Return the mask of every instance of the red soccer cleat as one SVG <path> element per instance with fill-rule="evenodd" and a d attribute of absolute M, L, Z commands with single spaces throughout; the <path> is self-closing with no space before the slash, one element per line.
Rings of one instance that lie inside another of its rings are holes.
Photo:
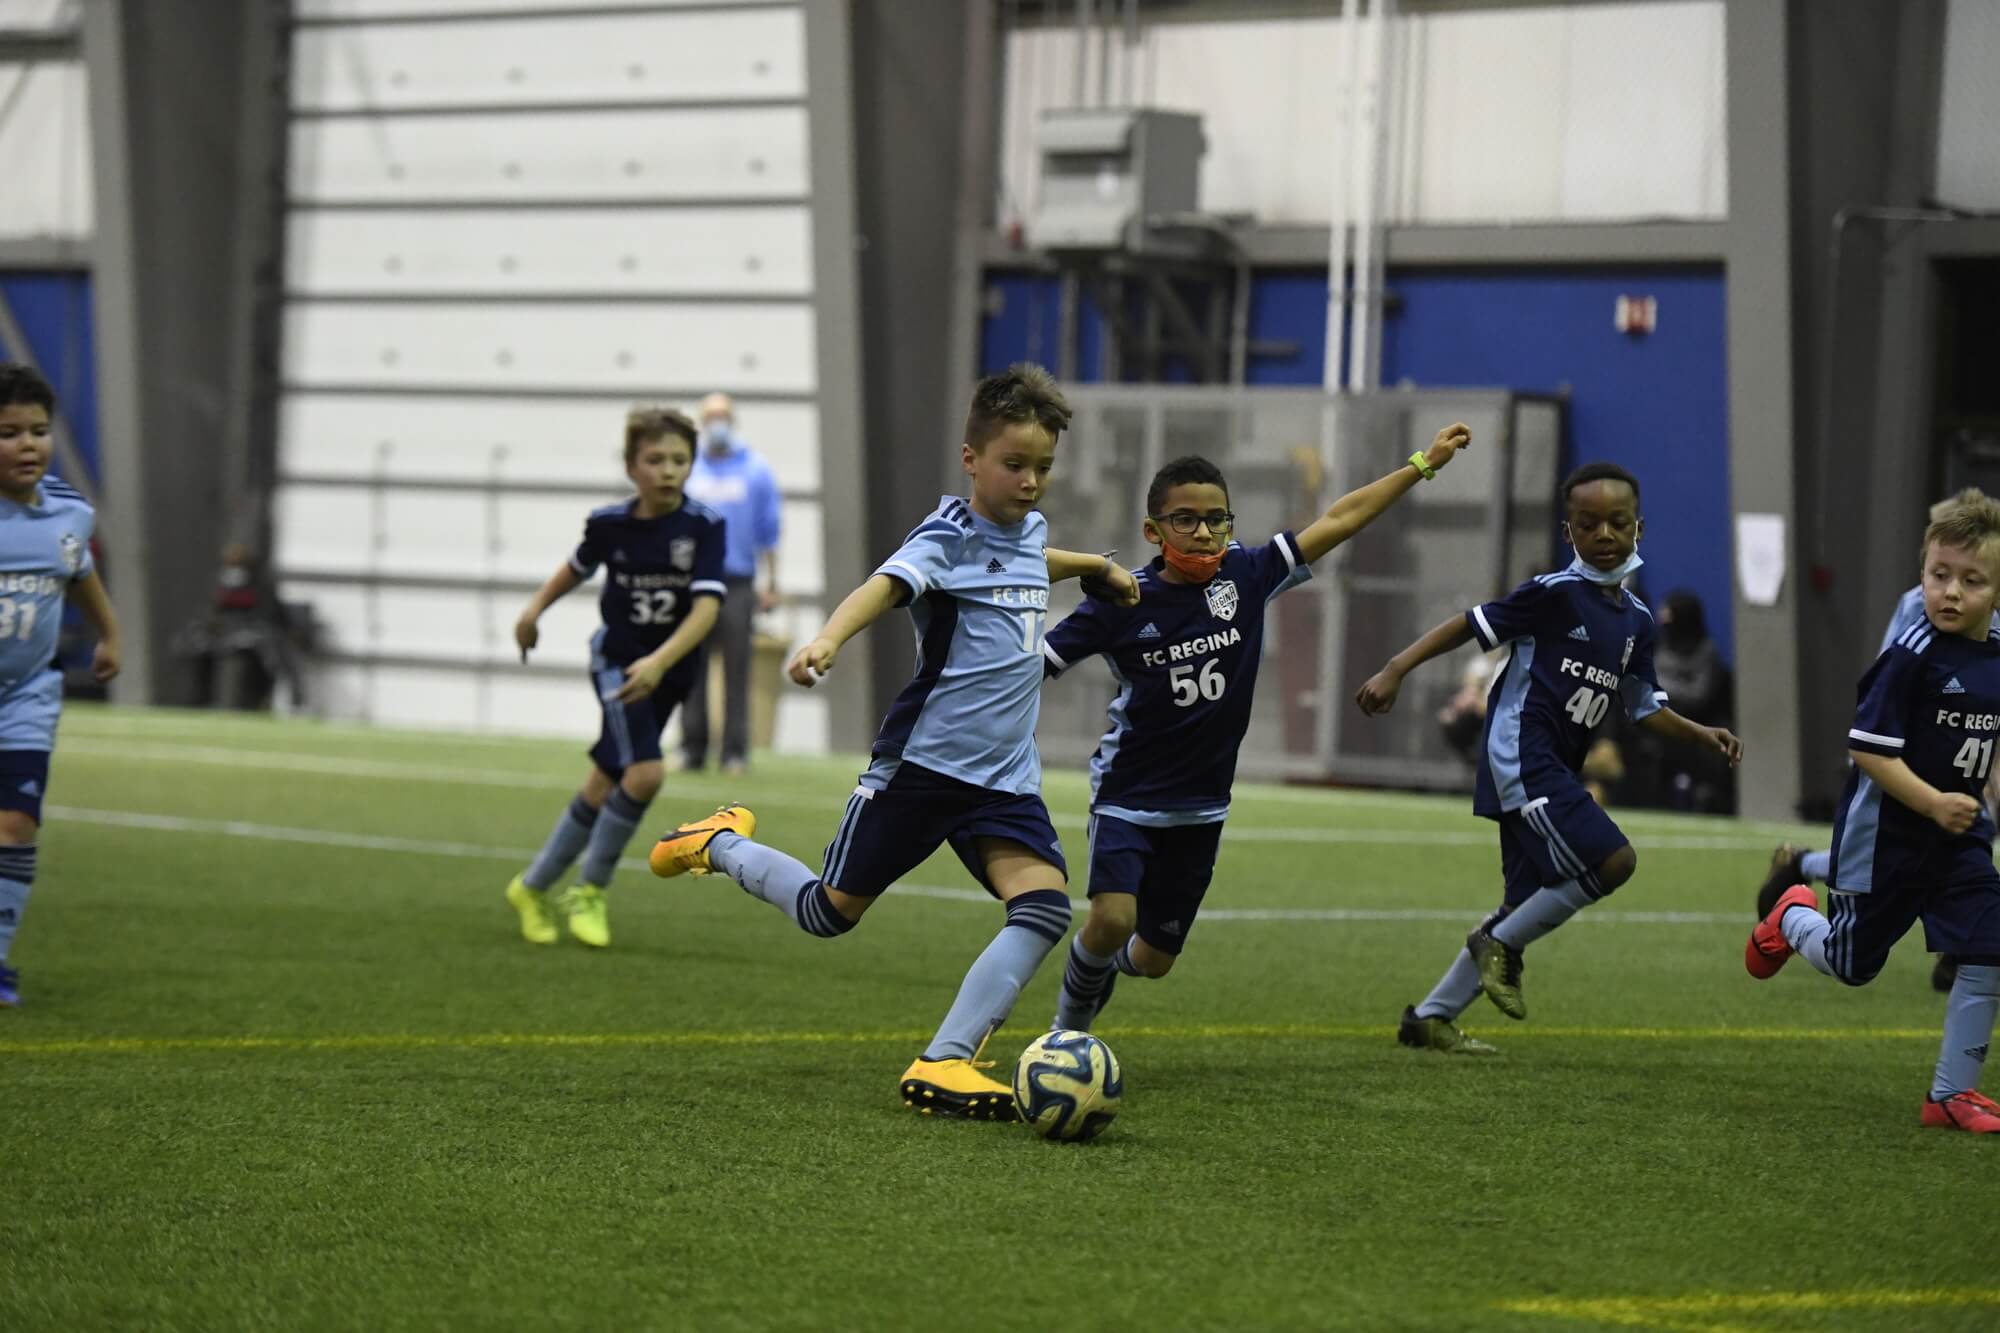
<path fill-rule="evenodd" d="M 1925 1100 L 1920 1119 L 1923 1126 L 1954 1129 L 1975 1133 L 2000 1133 L 2000 1105 L 1976 1091 L 1968 1091 L 1955 1094 L 1940 1101 Z"/>
<path fill-rule="evenodd" d="M 1805 885 L 1795 885 L 1785 890 L 1753 929 L 1746 945 L 1745 956 L 1746 969 L 1753 978 L 1767 979 L 1775 975 L 1794 952 L 1786 940 L 1780 927 L 1786 911 L 1792 906 L 1802 906 L 1817 910 L 1818 902 L 1814 891 Z"/>

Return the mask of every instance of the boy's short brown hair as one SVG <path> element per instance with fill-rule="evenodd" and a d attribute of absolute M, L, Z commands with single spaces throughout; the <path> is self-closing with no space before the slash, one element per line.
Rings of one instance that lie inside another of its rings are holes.
<path fill-rule="evenodd" d="M 1070 424 L 1071 410 L 1052 375 L 1042 366 L 1024 362 L 1012 364 L 1006 372 L 983 378 L 975 388 L 965 426 L 964 443 L 980 451 L 1009 425 L 1032 421 L 1043 427 L 1055 440 Z"/>
<path fill-rule="evenodd" d="M 1954 494 L 1938 501 L 1931 505 L 1928 511 L 1928 521 L 1936 522 L 1950 513 L 1955 506 L 1981 502 L 1988 498 L 1979 487 L 1965 487 Z"/>
<path fill-rule="evenodd" d="M 1941 516 L 1933 518 L 1925 532 L 1922 558 L 1927 560 L 1933 544 L 1977 552 L 1984 559 L 2000 561 L 2000 502 L 1975 490 L 1968 499 L 1965 491 L 1953 497 Z"/>
<path fill-rule="evenodd" d="M 677 436 L 685 441 L 691 450 L 695 448 L 698 437 L 697 429 L 691 419 L 678 410 L 659 406 L 638 405 L 628 411 L 625 434 L 624 459 L 627 468 L 634 463 L 642 446 L 670 435 Z"/>

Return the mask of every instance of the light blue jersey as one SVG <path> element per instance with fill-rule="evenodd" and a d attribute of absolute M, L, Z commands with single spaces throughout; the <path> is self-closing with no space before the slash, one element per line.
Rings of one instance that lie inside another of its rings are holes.
<path fill-rule="evenodd" d="M 945 496 L 938 507 L 876 571 L 906 586 L 917 642 L 916 672 L 886 716 L 873 750 L 876 759 L 896 758 L 989 790 L 1038 795 L 1041 769 L 1034 739 L 1043 673 L 1041 647 L 1049 596 L 1046 560 L 1046 519 L 1033 511 L 1018 524 L 1004 528 L 974 513 L 965 499 Z"/>
<path fill-rule="evenodd" d="M 0 750 L 51 750 L 61 702 L 61 675 L 53 669 L 66 595 L 71 583 L 93 570 L 89 544 L 94 528 L 94 512 L 80 493 L 54 477 L 43 478 L 38 503 L 23 504 L 0 497 Z"/>
<path fill-rule="evenodd" d="M 1918 584 L 1901 595 L 1883 637 L 1877 654 L 1884 653 L 1906 630 L 1926 619 L 1922 584 Z"/>

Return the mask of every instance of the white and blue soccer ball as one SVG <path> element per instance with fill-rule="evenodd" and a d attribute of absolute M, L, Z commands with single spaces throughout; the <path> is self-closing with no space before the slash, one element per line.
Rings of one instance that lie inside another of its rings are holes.
<path fill-rule="evenodd" d="M 1050 1140 L 1080 1142 L 1094 1138 L 1116 1118 L 1122 1095 L 1122 1073 L 1117 1058 L 1105 1042 L 1086 1031 L 1058 1030 L 1043 1034 L 1023 1051 L 1014 1070 L 1012 1090 L 1020 1117 L 1040 1135 Z"/>

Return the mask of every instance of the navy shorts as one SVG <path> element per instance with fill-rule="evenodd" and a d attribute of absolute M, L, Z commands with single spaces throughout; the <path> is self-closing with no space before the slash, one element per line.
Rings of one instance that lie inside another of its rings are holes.
<path fill-rule="evenodd" d="M 1989 856 L 1969 857 L 1959 873 L 1931 886 L 1883 888 L 1863 893 L 1829 892 L 1826 913 L 1834 932 L 1827 942 L 1827 957 L 1842 980 L 1855 985 L 1865 984 L 1880 973 L 1894 945 L 1921 919 L 1928 951 L 2000 964 L 2000 876 Z"/>
<path fill-rule="evenodd" d="M 670 671 L 651 695 L 630 704 L 621 704 L 615 696 L 626 679 L 624 666 L 593 655 L 592 684 L 600 703 L 601 720 L 599 737 L 588 753 L 594 765 L 616 781 L 632 764 L 663 759 L 660 737 L 672 712 L 682 703 L 694 678 L 685 660 Z"/>
<path fill-rule="evenodd" d="M 1015 841 L 1050 863 L 1067 880 L 1066 862 L 1045 805 L 1039 796 L 1000 792 L 970 784 L 902 760 L 884 757 L 867 769 L 851 796 L 843 819 L 824 855 L 822 877 L 827 886 L 855 896 L 876 897 L 947 842 L 976 881 L 990 893 L 996 892 L 987 878 L 975 841 L 983 836 Z"/>
<path fill-rule="evenodd" d="M 1129 893 L 1137 896 L 1137 935 L 1150 946 L 1169 955 L 1179 955 L 1212 880 L 1223 825 L 1222 821 L 1165 827 L 1141 826 L 1110 815 L 1096 814 L 1091 818 L 1088 896 L 1093 898 L 1103 893 Z"/>
<path fill-rule="evenodd" d="M 1551 795 L 1538 797 L 1519 809 L 1498 815 L 1506 906 L 1517 907 L 1541 888 L 1576 879 L 1591 899 L 1603 896 L 1593 871 L 1628 842 L 1623 832 L 1580 784 L 1571 784 Z"/>
<path fill-rule="evenodd" d="M 41 821 L 43 801 L 46 793 L 50 755 L 47 750 L 0 750 L 0 809 L 25 813 L 39 825 Z"/>

